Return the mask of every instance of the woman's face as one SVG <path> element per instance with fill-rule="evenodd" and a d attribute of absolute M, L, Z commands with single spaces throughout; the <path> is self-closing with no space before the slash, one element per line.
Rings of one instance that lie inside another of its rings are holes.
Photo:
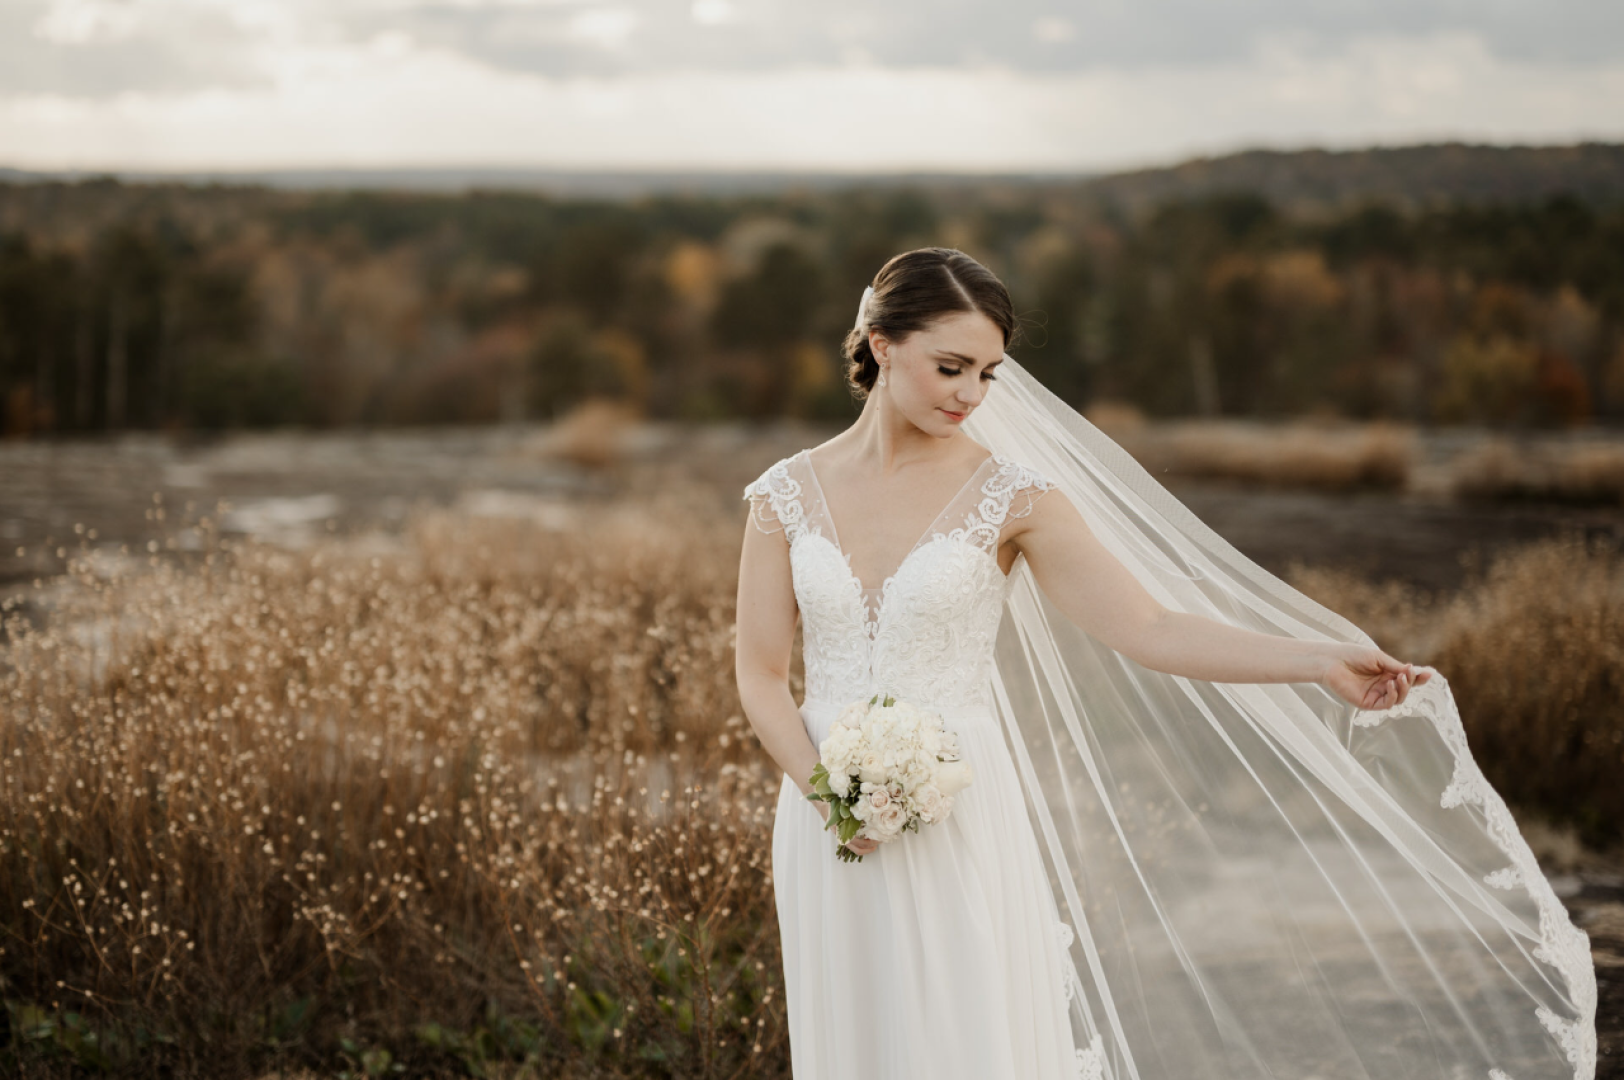
<path fill-rule="evenodd" d="M 995 371 L 1003 356 L 1003 335 L 996 323 L 980 312 L 957 312 L 943 316 L 898 344 L 890 341 L 878 330 L 870 331 L 870 345 L 888 377 L 885 387 L 874 386 L 874 394 L 888 394 L 892 405 L 921 430 L 943 437 L 952 436 L 966 417 L 979 405 L 996 377 Z"/>

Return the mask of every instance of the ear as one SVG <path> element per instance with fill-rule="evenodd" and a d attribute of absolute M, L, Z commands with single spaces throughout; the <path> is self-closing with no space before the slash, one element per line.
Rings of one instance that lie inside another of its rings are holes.
<path fill-rule="evenodd" d="M 883 332 L 877 329 L 869 330 L 869 343 L 872 351 L 877 361 L 884 361 L 888 359 L 889 341 Z"/>

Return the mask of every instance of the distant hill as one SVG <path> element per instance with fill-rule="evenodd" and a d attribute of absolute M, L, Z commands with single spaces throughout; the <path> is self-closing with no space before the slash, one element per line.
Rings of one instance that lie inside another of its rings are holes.
<path fill-rule="evenodd" d="M 571 170 L 532 168 L 439 168 L 291 169 L 243 172 L 205 171 L 180 172 L 71 170 L 39 172 L 0 168 L 0 183 L 35 183 L 54 180 L 79 181 L 115 176 L 126 183 L 251 186 L 294 191 L 317 190 L 378 190 L 455 193 L 473 190 L 535 192 L 558 196 L 633 199 L 652 195 L 687 194 L 703 196 L 774 195 L 794 189 L 823 191 L 856 187 L 974 185 L 990 181 L 1060 182 L 1070 185 L 1093 174 L 990 176 L 982 174 L 913 172 L 889 173 L 786 171 L 702 171 Z"/>
<path fill-rule="evenodd" d="M 1240 191 L 1256 193 L 1296 211 L 1329 208 L 1374 198 L 1414 207 L 1459 202 L 1525 203 L 1564 193 L 1598 205 L 1624 202 L 1624 144 L 1591 142 L 1566 146 L 1502 146 L 1449 143 L 1352 150 L 1252 150 L 1115 173 L 855 173 L 795 171 L 582 171 L 516 168 L 287 169 L 246 172 L 161 172 L 126 170 L 113 173 L 123 182 L 261 187 L 284 190 L 362 189 L 453 193 L 474 189 L 543 192 L 563 197 L 638 198 L 654 194 L 771 195 L 794 189 L 824 191 L 856 187 L 914 186 L 927 189 L 1028 186 L 1067 193 L 1134 210 L 1171 199 Z M 39 172 L 0 168 L 0 183 L 20 184 L 108 177 L 108 172 L 79 170 Z"/>
<path fill-rule="evenodd" d="M 1338 151 L 1312 149 L 1291 151 L 1255 150 L 1187 161 L 1172 166 L 1115 173 L 1085 182 L 1088 190 L 1103 201 L 1134 207 L 1223 191 L 1255 192 L 1282 206 L 1299 209 L 1335 206 L 1374 198 L 1416 207 L 1441 203 L 1524 203 L 1566 193 L 1586 202 L 1609 204 L 1624 201 L 1624 144 L 1590 142 L 1569 146 L 1494 146 L 1453 143 Z"/>

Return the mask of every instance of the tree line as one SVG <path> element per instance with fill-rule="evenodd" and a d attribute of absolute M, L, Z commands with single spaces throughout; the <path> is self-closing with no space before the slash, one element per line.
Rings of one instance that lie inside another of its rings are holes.
<path fill-rule="evenodd" d="M 250 187 L 131 184 L 105 180 L 0 184 L 0 392 L 4 433 L 13 437 L 152 429 L 479 423 L 551 418 L 594 395 L 630 400 L 652 417 L 693 420 L 850 417 L 853 410 L 837 351 L 865 284 L 892 253 L 932 243 L 963 248 L 1009 282 L 1023 326 L 1011 353 L 1075 406 L 1109 398 L 1156 415 L 1283 417 L 1307 412 L 1441 424 L 1557 425 L 1624 420 L 1624 206 L 1555 195 L 1528 202 L 1411 206 L 1364 200 L 1304 213 L 1248 191 L 1214 192 L 1137 207 L 1104 200 L 1081 184 L 868 188 L 741 197 L 661 196 L 621 202 L 514 193 L 286 192 Z"/>

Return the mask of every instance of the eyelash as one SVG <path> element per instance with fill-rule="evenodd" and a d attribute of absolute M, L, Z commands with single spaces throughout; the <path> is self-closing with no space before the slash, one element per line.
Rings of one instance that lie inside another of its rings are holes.
<path fill-rule="evenodd" d="M 943 375 L 954 376 L 962 373 L 962 369 L 951 369 L 938 365 L 938 369 Z M 997 381 L 997 376 L 988 373 L 983 376 L 987 381 Z"/>

